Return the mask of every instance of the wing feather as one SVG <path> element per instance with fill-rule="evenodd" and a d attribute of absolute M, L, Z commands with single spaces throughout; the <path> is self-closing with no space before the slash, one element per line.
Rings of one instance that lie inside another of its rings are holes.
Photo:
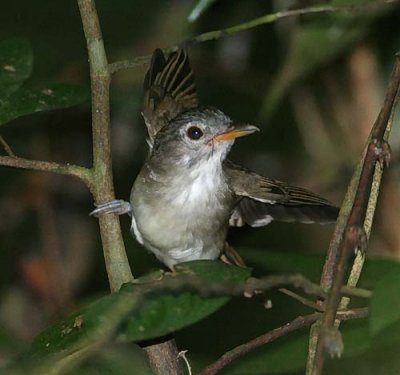
<path fill-rule="evenodd" d="M 286 222 L 319 223 L 321 224 L 335 221 L 339 210 L 327 200 L 320 196 L 308 190 L 265 177 L 227 161 L 224 167 L 225 172 L 229 179 L 230 185 L 238 199 L 233 213 L 230 220 L 231 226 L 241 226 L 245 224 L 255 227 L 261 226 L 269 224 L 273 220 Z"/>

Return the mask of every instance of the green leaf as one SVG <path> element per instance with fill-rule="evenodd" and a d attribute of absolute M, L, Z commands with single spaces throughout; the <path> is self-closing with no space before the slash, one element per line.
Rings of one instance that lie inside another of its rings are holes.
<path fill-rule="evenodd" d="M 229 299 L 229 297 L 211 297 L 205 298 L 201 297 L 196 293 L 189 291 L 178 293 L 164 293 L 157 298 L 154 298 L 144 301 L 139 315 L 132 317 L 129 321 L 126 332 L 127 336 L 135 340 L 142 340 L 156 337 L 173 332 L 184 327 L 192 324 L 202 319 L 211 314 L 223 306 Z M 195 262 L 183 263 L 176 266 L 176 271 L 180 274 L 194 274 L 205 281 L 222 282 L 230 281 L 233 282 L 244 282 L 250 275 L 249 270 L 233 266 L 229 266 L 219 262 L 207 261 L 197 261 Z"/>
<path fill-rule="evenodd" d="M 197 20 L 204 12 L 204 11 L 212 5 L 216 0 L 199 0 L 190 13 L 189 17 L 188 15 L 188 20 L 191 22 L 193 22 Z"/>
<path fill-rule="evenodd" d="M 341 358 L 346 358 L 355 356 L 365 352 L 370 349 L 370 348 L 373 343 L 369 331 L 368 323 L 368 319 L 360 319 L 342 322 L 340 328 L 342 334 L 344 347 L 344 351 Z"/>
<path fill-rule="evenodd" d="M 38 88 L 30 88 L 22 86 L 25 80 L 31 75 L 33 63 L 33 57 L 31 48 L 28 42 L 22 39 L 12 39 L 0 43 L 0 125 L 8 122 L 22 116 L 36 112 L 45 111 L 68 107 L 75 105 L 82 102 L 88 98 L 88 91 L 80 86 L 64 84 L 51 84 Z"/>
<path fill-rule="evenodd" d="M 8 96 L 17 90 L 27 78 L 31 75 L 33 63 L 33 54 L 29 42 L 23 39 L 13 39 L 0 42 L 0 107 Z"/>
<path fill-rule="evenodd" d="M 21 116 L 37 112 L 46 111 L 69 107 L 80 103 L 88 99 L 88 91 L 83 87 L 75 85 L 57 83 L 47 85 L 41 88 L 32 89 L 23 87 L 16 91 L 5 99 L 0 105 L 0 125 L 15 119 Z"/>
<path fill-rule="evenodd" d="M 34 354 L 41 356 L 64 351 L 68 351 L 71 348 L 77 346 L 80 348 L 90 344 L 91 338 L 100 339 L 104 333 L 109 333 L 107 329 L 113 330 L 118 323 L 124 318 L 129 310 L 129 306 L 126 306 L 121 299 L 121 294 L 114 294 L 99 299 L 82 310 L 73 314 L 50 327 L 37 336 L 33 342 L 32 348 Z M 107 327 L 103 326 L 105 320 L 108 320 L 109 325 Z M 121 308 L 125 305 L 126 309 Z"/>
<path fill-rule="evenodd" d="M 8 368 L 8 373 L 14 373 L 10 370 L 29 369 L 31 374 L 40 374 L 42 370 L 49 367 L 62 371 L 87 359 L 119 333 L 123 338 L 136 341 L 161 336 L 194 323 L 199 320 L 211 314 L 229 300 L 225 291 L 218 292 L 216 297 L 200 297 L 196 290 L 201 289 L 201 294 L 206 294 L 207 283 L 225 282 L 234 283 L 243 283 L 249 276 L 251 270 L 227 265 L 213 261 L 199 261 L 176 265 L 176 274 L 164 275 L 162 279 L 148 280 L 144 283 L 138 284 L 127 284 L 117 293 L 103 297 L 45 330 L 33 342 L 31 350 L 22 357 L 12 368 Z M 66 359 L 72 356 L 74 360 L 72 364 Z"/>
<path fill-rule="evenodd" d="M 359 285 L 365 288 L 374 288 L 377 284 L 381 280 L 389 274 L 394 273 L 400 274 L 400 262 L 396 260 L 391 260 L 383 258 L 367 258 L 360 279 Z"/>
<path fill-rule="evenodd" d="M 399 296 L 400 286 L 400 272 L 397 270 L 388 274 L 376 284 L 370 304 L 370 326 L 371 334 L 375 336 L 376 335 L 393 324 L 400 322 L 400 300 Z"/>
<path fill-rule="evenodd" d="M 250 275 L 251 269 L 228 265 L 222 262 L 204 260 L 189 262 L 177 264 L 175 268 L 178 274 L 189 275 L 196 275 L 207 281 L 223 282 L 226 281 L 241 283 L 245 281 Z"/>
<path fill-rule="evenodd" d="M 112 338 L 120 322 L 120 319 L 129 313 L 130 308 L 125 301 L 118 300 L 117 295 L 111 295 L 100 299 L 81 311 L 75 313 L 50 327 L 37 336 L 33 341 L 31 349 L 6 368 L 0 374 L 15 375 L 23 374 L 27 372 L 32 375 L 40 375 L 47 372 L 50 368 L 53 374 L 63 373 L 74 368 L 101 349 L 102 346 Z"/>

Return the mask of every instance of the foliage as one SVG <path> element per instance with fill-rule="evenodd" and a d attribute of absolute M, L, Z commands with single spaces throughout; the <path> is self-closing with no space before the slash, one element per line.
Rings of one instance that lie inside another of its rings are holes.
<path fill-rule="evenodd" d="M 79 86 L 67 84 L 54 83 L 33 88 L 22 85 L 31 76 L 33 65 L 33 54 L 29 44 L 26 40 L 17 39 L 4 41 L 0 45 L 0 125 L 7 123 L 21 116 L 38 112 L 51 110 L 68 107 L 81 103 L 88 98 L 88 91 Z"/>

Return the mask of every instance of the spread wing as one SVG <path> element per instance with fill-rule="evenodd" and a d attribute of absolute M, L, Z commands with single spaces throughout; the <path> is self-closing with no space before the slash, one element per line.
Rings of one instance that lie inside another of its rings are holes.
<path fill-rule="evenodd" d="M 198 102 L 193 73 L 190 67 L 189 60 L 186 51 L 182 49 L 172 53 L 166 59 L 163 53 L 160 49 L 156 49 L 153 54 L 149 70 L 147 71 L 144 82 L 144 95 L 143 114 L 148 131 L 150 145 L 152 145 L 155 136 L 158 131 L 178 115 L 183 112 L 198 106 Z"/>
<path fill-rule="evenodd" d="M 230 220 L 230 225 L 235 226 L 242 226 L 245 224 L 255 227 L 266 225 L 273 220 L 287 222 L 316 223 L 320 224 L 334 222 L 337 217 L 339 209 L 331 204 L 329 201 L 305 189 L 288 185 L 282 182 L 267 178 L 262 176 L 229 162 L 228 161 L 224 167 L 225 172 L 229 179 L 232 188 L 238 199 L 236 206 Z"/>

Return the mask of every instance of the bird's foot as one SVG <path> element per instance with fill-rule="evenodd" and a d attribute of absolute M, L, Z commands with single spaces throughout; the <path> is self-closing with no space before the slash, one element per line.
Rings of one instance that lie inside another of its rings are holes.
<path fill-rule="evenodd" d="M 134 279 L 133 282 L 135 284 L 144 284 L 158 282 L 163 280 L 165 276 L 168 272 L 165 271 L 160 269 L 140 277 L 141 278 Z"/>
<path fill-rule="evenodd" d="M 96 217 L 102 214 L 117 213 L 115 214 L 122 215 L 128 213 L 130 213 L 132 210 L 131 204 L 129 202 L 122 200 L 114 200 L 112 201 L 107 202 L 100 204 L 95 204 L 96 208 L 96 209 L 92 211 L 89 215 L 92 216 L 96 216 Z"/>
<path fill-rule="evenodd" d="M 373 141 L 371 145 L 374 149 L 374 151 L 382 168 L 384 167 L 388 167 L 390 162 L 391 156 L 391 150 L 390 146 L 386 141 L 382 141 L 375 139 Z"/>
<path fill-rule="evenodd" d="M 224 249 L 219 258 L 221 261 L 227 264 L 234 265 L 245 268 L 247 267 L 245 263 L 237 251 L 226 242 L 225 243 Z"/>

